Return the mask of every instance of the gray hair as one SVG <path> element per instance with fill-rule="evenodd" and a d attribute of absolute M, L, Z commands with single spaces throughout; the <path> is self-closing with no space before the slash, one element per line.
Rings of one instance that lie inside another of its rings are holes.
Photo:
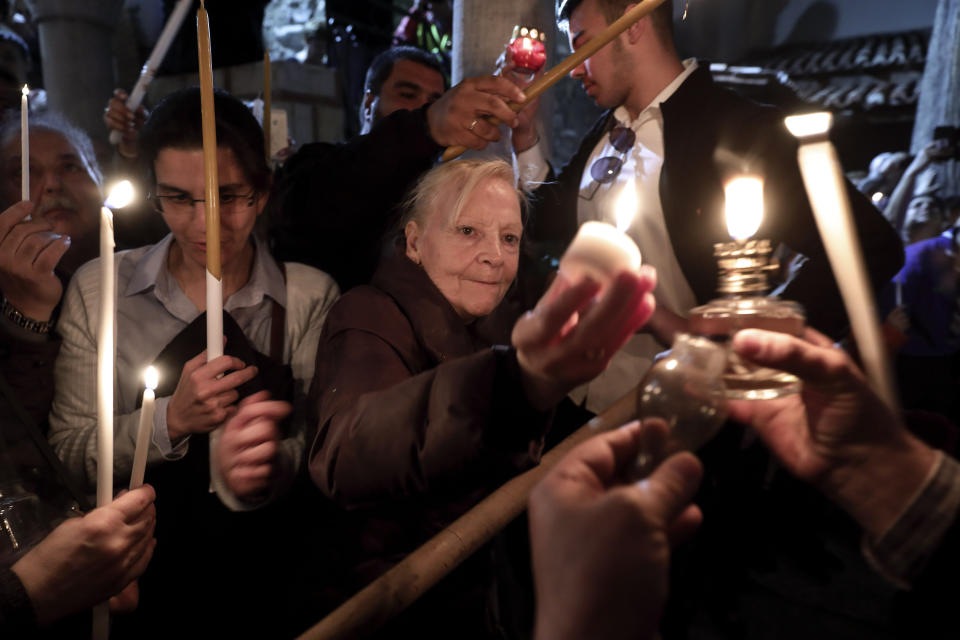
<path fill-rule="evenodd" d="M 437 208 L 442 198 L 447 195 L 456 195 L 451 212 L 454 220 L 458 218 L 469 197 L 477 186 L 489 179 L 502 180 L 513 187 L 521 209 L 521 217 L 524 221 L 529 198 L 526 191 L 519 186 L 513 167 L 501 159 L 489 160 L 467 159 L 442 163 L 424 174 L 415 185 L 403 205 L 404 211 L 401 221 L 400 232 L 411 219 L 423 227 L 426 216 Z"/>
<path fill-rule="evenodd" d="M 30 131 L 48 131 L 62 136 L 76 151 L 89 176 L 99 187 L 103 187 L 103 176 L 98 164 L 92 143 L 88 135 L 81 129 L 72 123 L 61 114 L 50 111 L 35 114 L 30 113 L 29 127 Z M 0 123 L 0 147 L 5 147 L 12 141 L 19 138 L 22 129 L 18 113 L 16 117 L 12 115 Z"/>

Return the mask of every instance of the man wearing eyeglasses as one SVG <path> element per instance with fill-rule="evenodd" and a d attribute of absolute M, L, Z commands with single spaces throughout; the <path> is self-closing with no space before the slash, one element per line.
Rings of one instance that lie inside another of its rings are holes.
<path fill-rule="evenodd" d="M 540 256 L 559 257 L 581 223 L 590 220 L 616 221 L 616 200 L 626 187 L 636 190 L 638 207 L 627 232 L 637 242 L 645 263 L 655 266 L 658 273 L 658 310 L 644 334 L 638 334 L 616 357 L 607 371 L 578 396 L 591 411 L 599 411 L 630 390 L 644 374 L 656 353 L 670 346 L 674 334 L 685 328 L 688 309 L 716 297 L 717 270 L 712 244 L 729 241 L 723 214 L 723 184 L 735 173 L 757 173 L 765 179 L 766 215 L 756 237 L 769 239 L 775 247 L 782 242 L 807 259 L 779 294 L 805 305 L 810 324 L 835 336 L 845 329 L 846 319 L 814 221 L 797 166 L 796 144 L 783 125 L 783 115 L 716 86 L 707 67 L 678 57 L 673 40 L 673 2 L 668 0 L 570 73 L 606 112 L 586 136 L 574 158 L 556 175 L 540 160 L 540 176 L 548 182 L 536 190 L 535 206 L 525 233 Z M 873 284 L 877 289 L 895 273 L 902 262 L 902 248 L 894 233 L 865 198 L 851 188 L 850 196 Z M 562 28 L 567 28 L 573 50 L 583 47 L 635 3 L 628 0 L 557 0 L 557 16 Z"/>

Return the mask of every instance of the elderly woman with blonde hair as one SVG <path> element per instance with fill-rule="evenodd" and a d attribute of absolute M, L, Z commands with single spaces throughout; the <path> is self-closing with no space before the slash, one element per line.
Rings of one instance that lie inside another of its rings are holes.
<path fill-rule="evenodd" d="M 423 176 L 410 197 L 396 251 L 383 260 L 370 284 L 350 290 L 331 310 L 320 343 L 310 401 L 317 432 L 310 451 L 309 470 L 319 490 L 349 512 L 344 518 L 355 528 L 344 551 L 352 583 L 342 586 L 353 590 L 378 575 L 510 477 L 538 463 L 554 406 L 573 388 L 601 372 L 613 354 L 653 311 L 654 272 L 620 273 L 598 301 L 599 283 L 556 281 L 537 306 L 513 326 L 512 346 L 490 344 L 481 336 L 480 321 L 498 307 L 516 277 L 521 246 L 525 194 L 516 185 L 512 167 L 501 161 L 466 160 L 440 165 Z M 481 558 L 447 578 L 447 586 L 396 623 L 387 635 L 403 632 L 408 624 L 418 637 L 482 637 L 491 623 L 488 591 L 491 566 Z"/>

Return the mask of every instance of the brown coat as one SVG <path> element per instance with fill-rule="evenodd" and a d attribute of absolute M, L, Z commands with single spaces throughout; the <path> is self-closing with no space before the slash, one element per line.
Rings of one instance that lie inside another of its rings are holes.
<path fill-rule="evenodd" d="M 491 346 L 478 336 L 477 326 L 463 322 L 421 268 L 399 253 L 384 260 L 370 285 L 353 288 L 338 301 L 328 316 L 317 354 L 317 367 L 308 403 L 318 430 L 309 454 L 309 472 L 321 492 L 352 513 L 347 516 L 355 529 L 349 544 L 359 548 L 346 550 L 356 588 L 386 570 L 508 478 L 538 463 L 550 416 L 531 409 L 525 400 L 514 350 Z"/>

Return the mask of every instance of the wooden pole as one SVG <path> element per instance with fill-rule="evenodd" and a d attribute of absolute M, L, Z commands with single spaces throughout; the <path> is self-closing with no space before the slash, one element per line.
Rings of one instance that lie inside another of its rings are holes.
<path fill-rule="evenodd" d="M 525 510 L 531 490 L 550 469 L 570 450 L 593 435 L 616 428 L 637 417 L 637 393 L 636 389 L 619 400 L 605 412 L 591 420 L 544 455 L 539 465 L 513 478 L 488 496 L 474 507 L 300 636 L 301 640 L 328 640 L 367 637 L 406 608 L 498 533 Z"/>
<path fill-rule="evenodd" d="M 617 37 L 630 26 L 652 12 L 666 0 L 644 0 L 627 12 L 592 39 L 560 63 L 549 70 L 524 90 L 527 99 L 522 103 L 511 102 L 507 105 L 515 112 L 519 112 L 537 97 L 608 43 Z M 442 157 L 444 162 L 457 158 L 467 150 L 464 146 L 447 147 Z M 496 127 L 502 122 L 493 116 L 483 116 L 486 120 Z"/>

